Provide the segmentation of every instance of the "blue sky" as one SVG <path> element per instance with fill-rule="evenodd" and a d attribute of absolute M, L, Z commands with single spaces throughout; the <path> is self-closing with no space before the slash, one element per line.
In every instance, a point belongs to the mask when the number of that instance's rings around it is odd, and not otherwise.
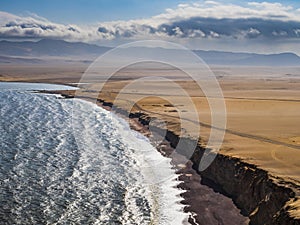
<path fill-rule="evenodd" d="M 177 7 L 176 6 L 183 1 L 171 0 L 162 1 L 160 0 L 86 0 L 50 0 L 52 1 L 30 0 L 26 1 L 22 0 L 5 0 L 1 2 L 0 9 L 14 14 L 24 15 L 28 12 L 34 13 L 51 20 L 55 22 L 72 23 L 89 23 L 103 21 L 137 19 L 152 16 L 161 13 L 167 8 Z"/>
<path fill-rule="evenodd" d="M 193 1 L 171 0 L 41 0 L 2 0 L 0 6 L 0 10 L 14 14 L 24 16 L 29 13 L 33 13 L 46 18 L 54 22 L 67 23 L 75 23 L 80 24 L 97 22 L 102 21 L 122 20 L 137 19 L 150 17 L 164 12 L 166 8 L 174 8 L 181 3 L 204 2 L 202 1 Z M 286 5 L 291 5 L 300 8 L 300 1 L 294 0 L 273 0 L 269 1 L 265 0 L 250 0 L 257 2 L 280 2 Z M 248 1 L 242 0 L 236 0 L 226 1 L 222 0 L 217 2 L 232 3 L 241 5 L 245 5 Z"/>
<path fill-rule="evenodd" d="M 0 39 L 35 40 L 46 38 L 93 43 L 101 45 L 116 45 L 137 40 L 156 39 L 175 42 L 194 49 L 240 51 L 277 53 L 275 52 L 295 52 L 300 54 L 300 1 L 284 0 L 251 0 L 247 1 L 243 0 L 205 0 L 198 1 L 160 0 L 54 0 L 49 1 L 43 0 L 2 0 L 0 7 Z"/>

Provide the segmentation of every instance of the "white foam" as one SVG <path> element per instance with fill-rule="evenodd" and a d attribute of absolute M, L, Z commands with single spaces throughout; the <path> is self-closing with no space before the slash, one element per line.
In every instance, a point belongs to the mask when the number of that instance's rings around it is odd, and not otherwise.
<path fill-rule="evenodd" d="M 179 202 L 184 199 L 179 196 L 183 191 L 177 188 L 177 186 L 180 182 L 177 175 L 171 165 L 171 159 L 164 157 L 152 146 L 147 138 L 138 132 L 130 130 L 129 125 L 122 119 L 118 118 L 122 126 L 119 128 L 122 134 L 122 140 L 135 150 L 133 156 L 139 162 L 139 166 L 143 175 L 143 183 L 148 191 L 148 196 L 152 209 L 152 224 L 169 225 L 183 224 L 183 222 L 187 221 L 187 214 L 183 212 L 183 205 Z"/>
<path fill-rule="evenodd" d="M 176 174 L 170 163 L 171 159 L 164 157 L 152 146 L 147 138 L 138 132 L 131 130 L 127 122 L 123 119 L 118 117 L 114 114 L 103 109 L 91 103 L 84 103 L 89 105 L 99 114 L 101 115 L 102 120 L 104 114 L 107 123 L 112 123 L 114 128 L 116 128 L 115 133 L 117 136 L 126 147 L 124 149 L 129 158 L 134 159 L 137 165 L 131 165 L 128 167 L 137 167 L 136 169 L 142 173 L 142 177 L 136 177 L 136 179 L 140 179 L 140 184 L 147 196 L 147 198 L 151 205 L 151 220 L 152 224 L 169 225 L 183 224 L 184 221 L 187 221 L 188 214 L 183 212 L 183 205 L 179 203 L 182 199 L 179 195 L 184 191 L 177 188 L 177 185 L 180 183 Z M 127 212 L 133 210 L 133 204 L 128 200 L 129 196 L 126 196 L 127 200 L 128 208 Z M 127 224 L 128 221 L 124 220 L 123 223 Z M 126 193 L 130 196 L 130 190 Z"/>
<path fill-rule="evenodd" d="M 3 185 L 13 194 L 10 207 L 15 216 L 4 220 L 11 224 L 39 223 L 43 224 L 78 223 L 85 221 L 90 224 L 112 224 L 114 220 L 120 221 L 124 224 L 158 224 L 163 225 L 172 224 L 180 224 L 187 218 L 187 214 L 183 213 L 180 194 L 181 190 L 177 189 L 178 182 L 176 172 L 171 168 L 170 159 L 164 157 L 149 143 L 148 139 L 136 132 L 131 130 L 127 123 L 113 114 L 88 102 L 68 99 L 60 100 L 54 96 L 17 92 L 0 92 L 0 96 L 3 100 L 0 110 L 2 118 L 0 122 L 2 165 L 6 169 L 0 172 L 0 176 L 4 179 Z M 72 106 L 76 107 L 75 114 L 71 119 Z M 124 192 L 124 196 L 118 194 Z M 38 202 L 38 208 L 34 208 Z"/>

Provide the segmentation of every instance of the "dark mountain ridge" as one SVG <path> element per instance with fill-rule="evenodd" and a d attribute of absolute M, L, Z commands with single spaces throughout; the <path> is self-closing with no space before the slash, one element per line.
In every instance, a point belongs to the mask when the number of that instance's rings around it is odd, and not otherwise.
<path fill-rule="evenodd" d="M 34 58 L 40 59 L 40 57 L 62 57 L 71 58 L 78 57 L 82 60 L 86 60 L 93 59 L 98 56 L 113 48 L 80 42 L 69 42 L 61 40 L 43 39 L 37 42 L 29 41 L 16 42 L 8 41 L 0 41 L 0 56 L 5 57 L 5 63 L 9 62 L 9 57 L 14 62 L 20 61 L 27 62 L 19 57 L 28 58 L 34 61 L 34 64 L 40 62 Z M 214 51 L 194 50 L 193 52 L 203 59 L 207 64 L 212 65 L 253 66 L 300 66 L 300 57 L 293 53 L 264 54 L 248 53 L 241 53 L 218 51 Z M 174 51 L 174 54 L 179 53 L 180 50 L 169 50 L 170 51 Z M 18 57 L 18 61 L 14 59 Z M 162 51 L 168 51 L 167 49 Z M 0 60 L 0 62 L 4 60 Z"/>

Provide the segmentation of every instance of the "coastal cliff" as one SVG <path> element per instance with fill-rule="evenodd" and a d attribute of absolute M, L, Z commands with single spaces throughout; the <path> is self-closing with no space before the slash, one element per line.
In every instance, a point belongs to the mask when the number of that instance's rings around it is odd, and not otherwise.
<path fill-rule="evenodd" d="M 242 211 L 242 213 L 250 218 L 250 224 L 256 225 L 267 224 L 300 224 L 300 220 L 291 217 L 288 212 L 288 202 L 294 200 L 296 194 L 292 185 L 287 184 L 272 177 L 265 171 L 258 168 L 253 165 L 248 164 L 238 159 L 218 154 L 214 161 L 205 171 L 201 172 L 201 175 L 204 180 L 208 184 L 212 183 L 216 185 L 227 195 L 232 198 L 235 203 Z M 199 159 L 196 153 L 191 160 L 197 165 Z"/>
<path fill-rule="evenodd" d="M 240 209 L 243 215 L 249 217 L 251 225 L 293 225 L 300 224 L 300 218 L 297 218 L 289 212 L 294 208 L 290 205 L 294 202 L 298 201 L 297 197 L 297 193 L 299 189 L 295 184 L 284 181 L 278 177 L 274 177 L 266 171 L 261 169 L 254 165 L 244 162 L 240 159 L 220 154 L 217 154 L 215 159 L 211 165 L 205 170 L 200 172 L 198 166 L 204 151 L 204 147 L 198 146 L 195 151 L 190 160 L 192 161 L 193 167 L 201 176 L 201 183 L 212 188 L 217 192 L 219 192 L 231 198 L 239 209 Z M 166 133 L 166 138 L 174 148 L 178 143 L 179 137 L 168 129 Z M 144 114 L 140 114 L 136 115 L 131 115 L 132 117 L 137 116 L 142 124 L 147 125 L 151 118 Z M 163 134 L 166 132 L 157 127 L 155 131 Z M 181 152 L 180 148 L 178 151 L 184 154 L 184 148 Z"/>

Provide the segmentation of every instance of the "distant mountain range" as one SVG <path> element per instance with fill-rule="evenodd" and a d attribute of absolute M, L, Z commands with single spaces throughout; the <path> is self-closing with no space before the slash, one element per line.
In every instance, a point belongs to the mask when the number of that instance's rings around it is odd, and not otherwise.
<path fill-rule="evenodd" d="M 0 41 L 0 55 L 7 56 L 28 56 L 32 57 L 45 56 L 70 56 L 89 55 L 93 54 L 97 55 L 102 54 L 110 49 L 109 47 L 101 47 L 96 45 L 88 44 L 80 42 L 69 42 L 61 40 L 42 39 L 42 40 L 36 42 L 28 41 L 20 42 Z"/>
<path fill-rule="evenodd" d="M 244 53 L 221 52 L 219 51 L 207 51 L 197 50 L 193 51 L 204 60 L 207 64 L 220 65 L 229 65 L 252 66 L 300 66 L 300 57 L 293 53 L 266 54 Z"/>
<path fill-rule="evenodd" d="M 1 56 L 0 54 L 0 64 L 7 64 L 11 63 L 18 64 L 40 64 L 44 62 L 45 61 L 35 58 L 27 58 L 17 57 Z"/>
<path fill-rule="evenodd" d="M 47 57 L 53 58 L 57 57 L 61 59 L 65 59 L 66 62 L 74 62 L 75 59 L 82 63 L 90 63 L 92 59 L 102 54 L 111 49 L 110 47 L 101 46 L 79 42 L 69 42 L 61 40 L 54 40 L 44 39 L 36 42 L 28 41 L 18 42 L 0 41 L 0 63 L 4 64 L 11 63 L 42 63 L 47 61 Z M 239 53 L 216 51 L 212 51 L 194 50 L 194 52 L 204 60 L 208 65 L 225 65 L 248 66 L 300 66 L 300 57 L 293 53 L 267 54 Z"/>

